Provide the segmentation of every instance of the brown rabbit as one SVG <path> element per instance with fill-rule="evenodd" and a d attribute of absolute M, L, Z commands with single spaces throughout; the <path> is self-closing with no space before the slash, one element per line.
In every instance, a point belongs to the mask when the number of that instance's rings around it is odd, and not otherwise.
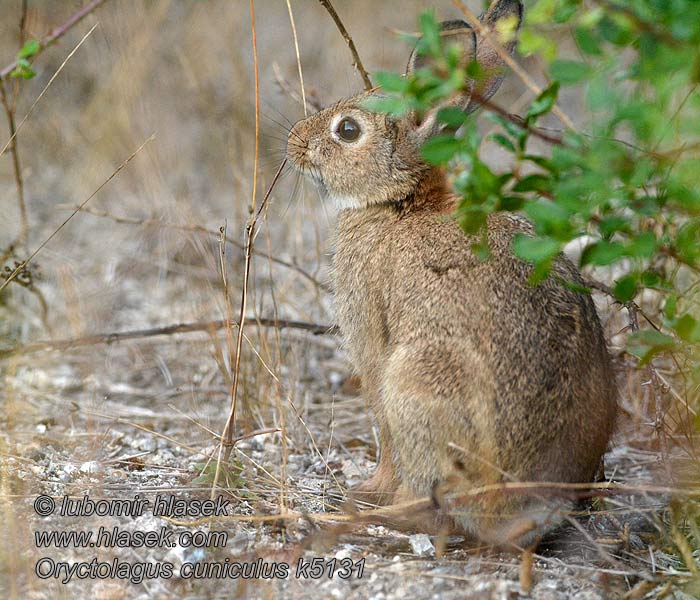
<path fill-rule="evenodd" d="M 576 267 L 562 255 L 555 260 L 550 278 L 536 287 L 527 282 L 533 268 L 512 255 L 512 238 L 519 233 L 533 234 L 526 219 L 506 213 L 491 214 L 486 228 L 491 255 L 485 262 L 472 253 L 473 238 L 466 235 L 451 216 L 457 203 L 442 171 L 422 161 L 419 147 L 439 130 L 434 110 L 419 123 L 414 115 L 396 118 L 364 109 L 365 94 L 342 101 L 295 124 L 288 138 L 287 155 L 296 167 L 313 178 L 325 196 L 340 207 L 334 263 L 334 283 L 337 318 L 351 358 L 363 381 L 363 391 L 378 423 L 381 455 L 376 473 L 357 490 L 377 503 L 395 502 L 428 496 L 454 499 L 477 487 L 506 482 L 592 482 L 613 431 L 616 409 L 615 377 L 592 299 L 561 282 L 584 285 Z M 452 503 L 441 519 L 488 542 L 531 544 L 560 521 L 561 502 L 550 502 L 527 493 L 476 496 Z M 476 57 L 489 77 L 472 85 L 482 99 L 490 97 L 501 83 L 504 68 L 496 51 L 465 23 L 452 21 L 442 25 L 465 51 L 465 61 Z M 481 19 L 494 35 L 500 18 L 521 19 L 522 5 L 514 0 L 498 0 Z M 470 112 L 479 105 L 466 93 L 453 102 Z M 415 68 L 418 59 L 412 55 L 408 70 Z M 512 40 L 505 47 L 512 52 L 515 44 Z"/>

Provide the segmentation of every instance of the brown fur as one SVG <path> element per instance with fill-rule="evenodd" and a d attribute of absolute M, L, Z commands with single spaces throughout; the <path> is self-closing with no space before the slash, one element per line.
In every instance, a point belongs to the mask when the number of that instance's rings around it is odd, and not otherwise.
<path fill-rule="evenodd" d="M 377 421 L 382 455 L 375 475 L 358 490 L 381 504 L 432 495 L 444 497 L 485 485 L 510 481 L 592 482 L 614 427 L 616 404 L 612 370 L 601 327 L 590 297 L 573 291 L 562 282 L 583 285 L 576 267 L 562 255 L 554 263 L 552 276 L 537 287 L 527 282 L 532 269 L 513 255 L 511 245 L 516 233 L 532 234 L 531 224 L 519 216 L 501 213 L 489 216 L 487 231 L 491 257 L 480 261 L 470 250 L 474 242 L 451 217 L 456 201 L 441 171 L 425 164 L 420 158 L 419 145 L 437 129 L 415 123 L 412 115 L 398 120 L 363 109 L 363 95 L 342 102 L 296 124 L 289 137 L 288 154 L 293 163 L 313 176 L 325 194 L 341 203 L 333 268 L 337 318 L 351 358 L 362 378 L 364 393 Z M 526 495 L 504 495 L 477 500 L 449 511 L 455 526 L 488 541 L 530 543 L 561 518 L 551 514 L 561 504 Z M 361 124 L 363 135 L 356 143 L 346 144 L 331 135 L 331 124 L 349 114 Z M 512 15 L 520 3 L 504 0 L 488 14 Z M 458 100 L 466 109 L 470 100 L 467 94 Z M 498 63 L 484 66 L 497 72 Z"/>

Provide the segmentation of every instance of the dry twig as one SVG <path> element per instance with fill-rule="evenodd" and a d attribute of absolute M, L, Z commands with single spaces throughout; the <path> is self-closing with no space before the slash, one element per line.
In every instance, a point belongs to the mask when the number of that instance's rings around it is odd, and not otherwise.
<path fill-rule="evenodd" d="M 104 344 L 110 344 L 128 340 L 195 332 L 210 332 L 227 328 L 238 327 L 238 322 L 221 320 L 214 321 L 181 323 L 158 327 L 120 332 L 101 333 L 77 338 L 41 341 L 0 350 L 0 360 L 14 356 L 27 355 L 42 351 L 48 351 L 65 350 L 79 347 Z M 256 325 L 263 327 L 276 327 L 280 329 L 295 329 L 308 332 L 314 335 L 337 335 L 337 327 L 293 320 L 263 318 L 253 320 Z"/>
<path fill-rule="evenodd" d="M 334 21 L 339 31 L 345 40 L 353 57 L 353 65 L 358 71 L 362 77 L 364 82 L 365 88 L 368 91 L 374 87 L 368 74 L 362 63 L 352 38 L 347 31 L 345 27 L 331 3 L 330 0 L 319 0 Z"/>

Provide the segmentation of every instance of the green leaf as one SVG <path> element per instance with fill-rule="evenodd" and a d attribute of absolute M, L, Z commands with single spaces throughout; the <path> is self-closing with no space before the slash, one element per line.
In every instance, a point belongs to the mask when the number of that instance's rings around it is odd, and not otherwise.
<path fill-rule="evenodd" d="M 653 232 L 647 231 L 636 236 L 628 246 L 627 251 L 627 255 L 639 258 L 650 258 L 655 252 L 657 250 L 658 244 L 656 237 Z"/>
<path fill-rule="evenodd" d="M 574 31 L 574 38 L 583 53 L 590 55 L 598 56 L 602 54 L 599 42 L 597 38 L 589 29 L 582 27 L 577 27 Z"/>
<path fill-rule="evenodd" d="M 598 23 L 598 30 L 605 40 L 619 46 L 624 46 L 630 44 L 635 37 L 629 27 L 629 22 L 623 23 L 621 19 L 617 19 L 612 16 L 605 15 Z M 619 17 L 619 15 L 614 16 Z"/>
<path fill-rule="evenodd" d="M 516 152 L 516 148 L 512 141 L 504 135 L 499 133 L 494 133 L 488 138 L 500 146 L 504 148 L 510 152 L 514 153 Z"/>
<path fill-rule="evenodd" d="M 566 23 L 576 13 L 578 6 L 578 2 L 575 0 L 559 0 L 554 11 L 553 20 L 556 23 Z"/>
<path fill-rule="evenodd" d="M 553 239 L 544 237 L 535 238 L 521 234 L 517 234 L 513 241 L 513 250 L 518 257 L 529 263 L 538 264 L 548 261 L 555 257 L 560 251 L 561 247 L 559 242 Z"/>
<path fill-rule="evenodd" d="M 673 325 L 673 329 L 679 336 L 682 340 L 692 343 L 696 343 L 700 341 L 700 323 L 695 318 L 688 314 L 685 314 L 677 319 Z"/>
<path fill-rule="evenodd" d="M 402 116 L 410 109 L 407 101 L 400 97 L 382 97 L 373 96 L 363 99 L 360 105 L 370 111 L 390 114 L 396 116 Z"/>
<path fill-rule="evenodd" d="M 591 264 L 596 265 L 610 265 L 617 261 L 625 255 L 625 248 L 621 243 L 602 240 L 586 247 L 581 256 L 581 265 Z"/>
<path fill-rule="evenodd" d="M 31 58 L 37 54 L 41 49 L 41 45 L 39 41 L 35 40 L 28 40 L 21 49 L 18 54 L 18 59 L 26 59 Z"/>
<path fill-rule="evenodd" d="M 435 57 L 440 55 L 441 42 L 440 33 L 440 27 L 432 11 L 424 11 L 419 17 L 419 26 L 422 33 L 422 36 L 417 47 L 418 54 L 427 55 L 431 55 Z"/>
<path fill-rule="evenodd" d="M 457 215 L 460 226 L 467 234 L 474 234 L 480 231 L 486 224 L 487 215 L 481 206 L 473 206 L 465 205 L 462 203 L 459 208 Z"/>
<path fill-rule="evenodd" d="M 630 335 L 627 342 L 627 351 L 640 359 L 640 365 L 644 365 L 656 355 L 665 351 L 674 349 L 677 344 L 673 337 L 662 333 L 656 330 L 645 330 Z"/>
<path fill-rule="evenodd" d="M 677 295 L 673 294 L 667 298 L 664 307 L 664 314 L 667 319 L 671 320 L 675 318 L 677 311 Z"/>
<path fill-rule="evenodd" d="M 512 212 L 521 210 L 523 206 L 524 202 L 523 198 L 519 197 L 506 196 L 501 198 L 499 203 L 498 210 L 508 211 Z"/>
<path fill-rule="evenodd" d="M 455 107 L 445 107 L 438 110 L 437 117 L 438 121 L 454 128 L 457 128 L 464 124 L 468 118 L 468 116 L 462 109 Z"/>
<path fill-rule="evenodd" d="M 613 290 L 616 299 L 623 303 L 632 301 L 637 293 L 637 278 L 635 274 L 629 274 L 616 281 Z"/>
<path fill-rule="evenodd" d="M 17 60 L 17 65 L 14 70 L 10 72 L 10 77 L 29 79 L 33 78 L 36 74 L 28 60 L 21 58 Z"/>
<path fill-rule="evenodd" d="M 548 200 L 529 201 L 525 206 L 525 211 L 527 215 L 534 224 L 537 232 L 542 235 L 546 235 L 565 242 L 569 240 L 572 232 L 572 227 L 570 222 L 571 212 L 565 207 L 560 204 L 552 202 Z"/>
<path fill-rule="evenodd" d="M 555 81 L 547 88 L 534 100 L 527 113 L 526 118 L 527 121 L 531 121 L 544 114 L 548 113 L 553 107 L 556 102 L 560 86 L 559 82 Z"/>
<path fill-rule="evenodd" d="M 515 138 L 522 136 L 526 131 L 523 127 L 509 120 L 498 114 L 486 111 L 486 117 L 490 120 L 502 126 L 508 134 Z"/>
<path fill-rule="evenodd" d="M 461 147 L 461 142 L 452 136 L 447 134 L 441 134 L 430 139 L 422 146 L 421 153 L 424 159 L 429 163 L 435 165 L 445 164 L 451 160 Z"/>
<path fill-rule="evenodd" d="M 557 80 L 564 85 L 570 85 L 578 83 L 587 77 L 592 73 L 592 69 L 587 64 L 570 60 L 555 60 L 550 67 L 550 73 L 553 79 Z"/>
<path fill-rule="evenodd" d="M 551 179 L 545 175 L 537 174 L 533 174 L 522 178 L 513 188 L 513 191 L 518 192 L 528 192 L 532 191 L 543 192 L 548 192 L 552 189 Z"/>
<path fill-rule="evenodd" d="M 380 71 L 376 75 L 377 82 L 385 91 L 399 93 L 403 92 L 408 88 L 409 82 L 404 76 L 392 72 Z"/>
<path fill-rule="evenodd" d="M 604 238 L 608 239 L 614 235 L 615 233 L 620 231 L 625 232 L 629 230 L 629 224 L 627 219 L 621 216 L 615 215 L 611 215 L 600 220 L 598 227 L 601 234 Z"/>

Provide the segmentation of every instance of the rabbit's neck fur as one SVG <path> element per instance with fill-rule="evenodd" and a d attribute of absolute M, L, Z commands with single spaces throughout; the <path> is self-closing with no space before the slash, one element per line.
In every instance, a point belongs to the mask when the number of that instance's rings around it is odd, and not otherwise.
<path fill-rule="evenodd" d="M 396 250 L 397 230 L 405 228 L 408 223 L 414 223 L 420 231 L 422 223 L 443 219 L 452 213 L 456 205 L 456 198 L 449 188 L 442 170 L 435 168 L 428 168 L 409 195 L 396 201 L 375 204 L 362 208 L 351 208 L 340 211 L 335 241 L 336 251 L 333 263 L 333 278 L 338 322 L 344 334 L 348 349 L 356 367 L 362 372 L 373 370 L 386 346 L 387 331 L 384 301 L 381 283 L 392 263 L 391 255 Z"/>
<path fill-rule="evenodd" d="M 431 212 L 443 214 L 452 212 L 456 205 L 456 198 L 450 190 L 442 170 L 438 168 L 427 168 L 416 182 L 411 192 L 404 197 L 383 202 L 378 202 L 363 206 L 355 199 L 334 198 L 340 211 L 339 220 L 341 225 L 360 226 L 365 218 L 372 220 L 372 215 L 377 212 L 385 215 L 389 213 L 398 216 L 407 212 Z"/>

